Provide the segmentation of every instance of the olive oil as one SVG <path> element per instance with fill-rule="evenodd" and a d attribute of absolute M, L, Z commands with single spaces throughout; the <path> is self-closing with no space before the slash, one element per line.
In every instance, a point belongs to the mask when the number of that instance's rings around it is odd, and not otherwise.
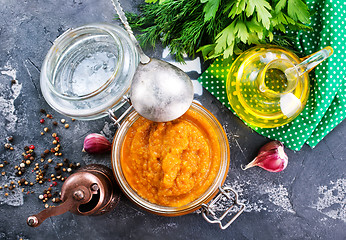
<path fill-rule="evenodd" d="M 292 69 L 301 62 L 297 56 L 281 47 L 271 46 L 253 48 L 245 52 L 237 58 L 230 68 L 226 84 L 228 99 L 231 106 L 238 116 L 248 124 L 255 127 L 271 128 L 283 125 L 294 119 L 303 109 L 307 101 L 309 90 L 309 78 L 307 73 L 303 73 L 300 77 L 298 74 L 294 75 L 294 72 L 286 72 L 287 69 Z M 273 61 L 278 59 L 281 61 Z"/>

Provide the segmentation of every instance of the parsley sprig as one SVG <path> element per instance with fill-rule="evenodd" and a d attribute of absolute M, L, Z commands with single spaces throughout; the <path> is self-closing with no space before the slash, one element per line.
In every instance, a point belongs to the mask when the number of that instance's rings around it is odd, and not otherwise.
<path fill-rule="evenodd" d="M 239 53 L 247 47 L 253 44 L 267 43 L 272 42 L 277 43 L 290 44 L 284 38 L 288 30 L 308 29 L 310 14 L 307 6 L 304 0 L 158 0 L 146 0 L 147 4 L 140 6 L 141 11 L 140 15 L 128 14 L 129 21 L 132 27 L 141 31 L 143 33 L 139 37 L 140 42 L 144 46 L 149 44 L 154 47 L 158 41 L 162 42 L 163 46 L 168 46 L 171 53 L 175 56 L 178 61 L 184 61 L 184 53 L 193 58 L 196 52 L 200 51 L 206 60 L 222 56 L 226 59 L 230 57 L 235 53 Z"/>

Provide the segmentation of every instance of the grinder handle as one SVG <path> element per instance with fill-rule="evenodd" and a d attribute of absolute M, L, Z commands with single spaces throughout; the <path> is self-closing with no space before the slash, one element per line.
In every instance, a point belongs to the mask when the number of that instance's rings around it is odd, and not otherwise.
<path fill-rule="evenodd" d="M 70 210 L 70 209 L 78 207 L 80 204 L 79 202 L 70 197 L 64 202 L 60 205 L 56 207 L 51 207 L 43 210 L 39 213 L 35 215 L 29 216 L 27 220 L 27 224 L 31 227 L 37 227 L 46 219 L 50 217 L 60 215 Z"/>

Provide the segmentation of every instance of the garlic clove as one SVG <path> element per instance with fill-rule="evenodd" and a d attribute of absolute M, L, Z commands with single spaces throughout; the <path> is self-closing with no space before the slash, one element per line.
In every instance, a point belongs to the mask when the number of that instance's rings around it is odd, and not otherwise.
<path fill-rule="evenodd" d="M 273 172 L 279 172 L 283 170 L 287 167 L 288 162 L 288 158 L 285 152 L 284 153 L 284 148 L 283 144 L 279 141 L 273 141 L 268 143 L 261 147 L 257 156 L 253 161 L 246 165 L 243 169 L 244 170 L 256 166 L 260 167 L 268 171 Z"/>
<path fill-rule="evenodd" d="M 111 150 L 111 143 L 102 135 L 97 133 L 93 133 L 88 135 L 87 135 L 84 140 L 84 144 L 82 152 L 83 151 L 89 153 L 101 153 L 106 152 Z"/>

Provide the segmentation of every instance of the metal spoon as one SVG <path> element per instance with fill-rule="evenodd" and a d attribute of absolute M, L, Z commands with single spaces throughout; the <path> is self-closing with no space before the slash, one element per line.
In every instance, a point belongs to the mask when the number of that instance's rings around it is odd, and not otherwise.
<path fill-rule="evenodd" d="M 157 122 L 164 122 L 173 120 L 178 118 L 186 112 L 192 103 L 194 93 L 193 89 L 193 85 L 190 78 L 182 70 L 167 62 L 161 60 L 150 58 L 146 55 L 144 53 L 134 35 L 121 6 L 118 0 L 111 0 L 120 19 L 124 25 L 125 28 L 136 47 L 140 56 L 140 63 L 133 78 L 130 93 L 130 99 L 133 106 L 138 113 L 148 119 Z"/>

